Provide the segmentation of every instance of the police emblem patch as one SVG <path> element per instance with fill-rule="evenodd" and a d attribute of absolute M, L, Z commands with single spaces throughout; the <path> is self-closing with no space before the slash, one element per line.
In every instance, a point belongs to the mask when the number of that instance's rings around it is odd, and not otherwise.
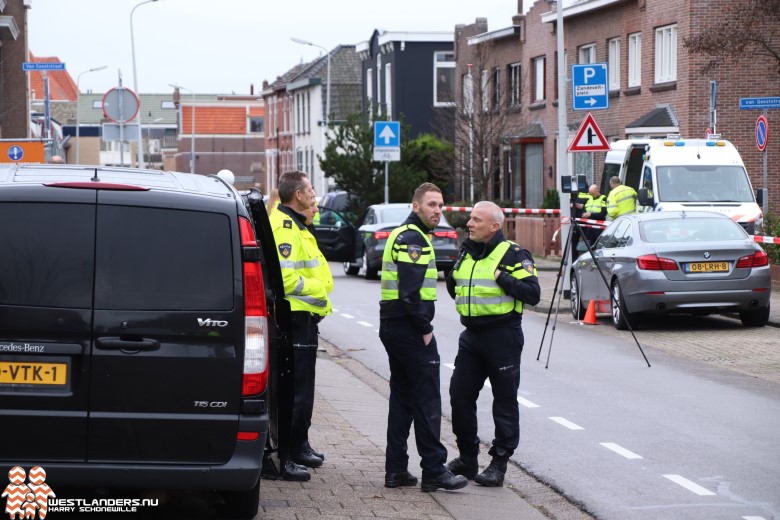
<path fill-rule="evenodd" d="M 278 248 L 280 253 L 283 258 L 287 258 L 291 255 L 292 249 L 292 248 L 291 244 L 287 243 L 283 243 L 278 246 Z"/>
<path fill-rule="evenodd" d="M 533 262 L 529 260 L 524 260 L 522 263 L 523 268 L 529 272 L 529 273 L 533 274 L 534 272 L 535 267 Z"/>
<path fill-rule="evenodd" d="M 286 220 L 284 221 L 283 222 L 283 227 L 288 229 L 292 229 L 292 221 L 290 220 Z"/>
<path fill-rule="evenodd" d="M 411 260 L 416 263 L 420 258 L 422 254 L 422 250 L 421 246 L 417 245 L 408 245 L 408 253 Z"/>

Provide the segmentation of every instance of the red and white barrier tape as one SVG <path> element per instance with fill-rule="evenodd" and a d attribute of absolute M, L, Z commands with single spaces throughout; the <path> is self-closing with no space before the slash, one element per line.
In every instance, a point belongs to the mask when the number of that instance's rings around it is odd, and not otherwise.
<path fill-rule="evenodd" d="M 562 223 L 571 223 L 573 220 L 580 223 L 581 227 L 604 228 L 608 225 L 607 221 L 587 219 L 580 218 L 562 217 Z"/>
<path fill-rule="evenodd" d="M 780 238 L 776 237 L 764 236 L 752 236 L 755 242 L 761 243 L 776 244 L 780 244 Z"/>
<path fill-rule="evenodd" d="M 560 209 L 535 209 L 513 208 L 502 208 L 502 212 L 510 214 L 551 214 L 556 215 L 560 213 Z M 471 212 L 474 207 L 463 207 L 443 206 L 442 211 L 465 212 Z"/>

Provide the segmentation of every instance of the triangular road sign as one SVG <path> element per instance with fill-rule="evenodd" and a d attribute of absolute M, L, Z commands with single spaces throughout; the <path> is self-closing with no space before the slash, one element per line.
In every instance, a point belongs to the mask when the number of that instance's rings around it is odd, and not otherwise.
<path fill-rule="evenodd" d="M 609 151 L 611 148 L 607 139 L 601 131 L 591 113 L 589 112 L 585 117 L 568 149 L 569 152 L 580 152 Z"/>

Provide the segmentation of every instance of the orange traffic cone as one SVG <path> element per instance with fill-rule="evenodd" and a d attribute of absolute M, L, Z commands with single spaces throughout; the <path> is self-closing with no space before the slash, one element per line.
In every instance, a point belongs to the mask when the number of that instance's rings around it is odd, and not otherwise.
<path fill-rule="evenodd" d="M 584 319 L 582 322 L 583 324 L 594 325 L 598 325 L 596 318 L 596 304 L 595 300 L 590 300 L 586 312 Z"/>

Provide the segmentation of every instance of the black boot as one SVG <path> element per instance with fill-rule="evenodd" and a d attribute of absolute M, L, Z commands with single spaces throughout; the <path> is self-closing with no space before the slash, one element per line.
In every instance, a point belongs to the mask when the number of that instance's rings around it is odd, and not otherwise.
<path fill-rule="evenodd" d="M 297 464 L 288 458 L 284 464 L 281 473 L 282 480 L 293 481 L 298 481 L 302 482 L 310 480 L 311 476 L 306 467 Z"/>
<path fill-rule="evenodd" d="M 508 460 L 511 454 L 503 448 L 493 446 L 489 452 L 492 456 L 492 460 L 489 466 L 481 473 L 475 477 L 474 481 L 479 484 L 488 487 L 499 487 L 503 486 Z"/>
<path fill-rule="evenodd" d="M 421 485 L 421 491 L 428 492 L 435 491 L 440 488 L 447 490 L 454 490 L 463 488 L 468 484 L 468 480 L 463 476 L 459 475 L 455 475 L 450 471 L 445 469 L 444 473 L 432 479 L 427 479 L 423 478 Z"/>
<path fill-rule="evenodd" d="M 464 456 L 463 454 L 449 462 L 446 466 L 453 474 L 465 476 L 469 480 L 473 480 L 477 475 L 479 471 L 479 467 L 477 457 L 476 455 L 472 456 Z"/>
<path fill-rule="evenodd" d="M 399 473 L 386 473 L 385 478 L 385 487 L 390 488 L 396 488 L 402 486 L 414 486 L 418 483 L 418 479 L 407 470 Z"/>

